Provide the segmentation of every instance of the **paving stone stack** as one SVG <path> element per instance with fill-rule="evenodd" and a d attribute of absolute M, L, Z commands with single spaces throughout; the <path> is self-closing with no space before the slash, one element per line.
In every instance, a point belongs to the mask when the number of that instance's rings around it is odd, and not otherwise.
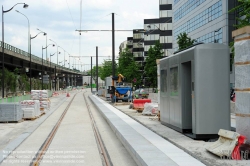
<path fill-rule="evenodd" d="M 22 120 L 23 114 L 23 110 L 21 108 L 19 103 L 4 103 L 0 104 L 0 122 L 17 122 L 21 120 Z"/>
<path fill-rule="evenodd" d="M 234 37 L 235 45 L 234 43 L 235 51 L 235 55 L 234 59 L 235 65 L 235 91 L 236 99 L 235 104 L 236 126 L 236 132 L 247 137 L 247 143 L 250 143 L 250 89 L 250 37 L 250 26 L 247 26 L 234 31 L 233 30 L 232 36 Z"/>

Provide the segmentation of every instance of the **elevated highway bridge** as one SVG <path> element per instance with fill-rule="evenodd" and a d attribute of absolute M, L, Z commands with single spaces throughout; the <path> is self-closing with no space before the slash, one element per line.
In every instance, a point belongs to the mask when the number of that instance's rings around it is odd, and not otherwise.
<path fill-rule="evenodd" d="M 34 55 L 31 55 L 31 77 L 34 78 L 41 78 L 41 75 L 38 74 L 43 72 L 44 76 L 46 74 L 50 75 L 50 76 L 53 81 L 56 77 L 57 79 L 57 89 L 62 87 L 59 87 L 59 82 L 64 82 L 66 86 L 82 86 L 82 76 L 87 74 L 82 72 L 78 71 L 59 65 L 56 64 L 47 60 L 43 60 L 43 65 L 42 62 L 42 58 L 38 57 Z M 30 67 L 30 55 L 29 53 L 10 45 L 6 43 L 4 43 L 4 64 L 5 68 L 11 71 L 12 71 L 16 68 L 18 68 L 22 73 L 26 72 L 27 76 L 30 77 L 30 72 L 29 74 L 30 69 L 27 73 L 26 69 Z M 0 43 L 0 65 L 1 65 L 0 69 L 2 69 L 2 49 L 3 45 L 1 41 Z"/>

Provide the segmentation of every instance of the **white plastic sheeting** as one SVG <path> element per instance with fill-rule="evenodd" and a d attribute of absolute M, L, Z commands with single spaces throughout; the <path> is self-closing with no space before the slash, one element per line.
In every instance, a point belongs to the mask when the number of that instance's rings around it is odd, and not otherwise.
<path fill-rule="evenodd" d="M 25 101 L 21 101 L 20 103 L 22 110 L 23 108 L 24 114 L 24 118 L 32 118 L 39 117 L 41 115 L 40 108 L 40 104 L 39 100 L 23 100 Z M 32 111 L 33 109 L 33 113 Z"/>
<path fill-rule="evenodd" d="M 238 89 L 245 89 L 250 88 L 250 65 L 235 65 L 235 87 Z"/>
<path fill-rule="evenodd" d="M 45 101 L 40 101 L 40 107 L 42 107 L 48 109 L 50 108 L 50 101 L 48 100 L 43 100 Z"/>
<path fill-rule="evenodd" d="M 235 48 L 235 55 L 234 59 L 235 63 L 239 62 L 243 62 L 250 61 L 250 40 L 245 40 L 241 41 L 235 42 L 234 46 Z"/>
<path fill-rule="evenodd" d="M 34 100 L 44 100 L 49 98 L 49 95 L 47 90 L 32 90 L 31 93 L 31 99 Z"/>
<path fill-rule="evenodd" d="M 23 117 L 24 119 L 29 118 L 36 118 L 35 111 L 35 109 L 33 108 L 22 108 L 23 112 Z"/>
<path fill-rule="evenodd" d="M 224 156 L 231 157 L 231 155 L 235 147 L 238 140 L 238 137 L 241 135 L 238 133 L 226 130 L 220 129 L 218 135 L 220 136 L 218 140 L 212 144 L 205 148 L 212 153 L 213 153 L 221 157 Z"/>
<path fill-rule="evenodd" d="M 145 103 L 144 105 L 144 109 L 142 113 L 142 115 L 154 115 L 158 114 L 158 103 Z"/>

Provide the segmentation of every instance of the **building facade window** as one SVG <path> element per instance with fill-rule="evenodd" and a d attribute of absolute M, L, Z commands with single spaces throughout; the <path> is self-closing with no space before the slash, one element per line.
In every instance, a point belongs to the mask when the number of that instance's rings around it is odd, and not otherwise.
<path fill-rule="evenodd" d="M 145 35 L 144 40 L 145 41 L 159 40 L 159 34 L 152 34 L 148 35 Z"/>
<path fill-rule="evenodd" d="M 219 32 L 211 32 L 204 35 L 196 39 L 197 42 L 210 43 L 222 43 L 223 39 L 223 31 L 221 27 L 218 31 Z"/>
<path fill-rule="evenodd" d="M 143 48 L 144 47 L 144 43 L 133 43 L 133 48 Z"/>
<path fill-rule="evenodd" d="M 192 11 L 201 4 L 207 0 L 189 0 L 185 3 L 178 9 L 174 12 L 174 20 L 177 21 L 184 17 L 186 15 L 190 12 Z M 173 4 L 175 4 L 179 2 L 179 1 L 175 3 Z"/>
<path fill-rule="evenodd" d="M 181 0 L 174 0 L 174 5 L 176 4 Z"/>
<path fill-rule="evenodd" d="M 143 57 L 143 52 L 134 52 L 133 55 L 135 57 Z"/>
<path fill-rule="evenodd" d="M 161 36 L 160 39 L 160 43 L 172 43 L 172 36 Z"/>
<path fill-rule="evenodd" d="M 144 24 L 144 28 L 145 30 L 148 29 L 153 30 L 158 29 L 159 25 L 160 24 Z M 150 28 L 147 27 L 150 26 Z"/>
<path fill-rule="evenodd" d="M 173 28 L 171 27 L 173 27 L 172 23 L 161 23 L 160 25 L 160 29 L 163 30 L 172 30 Z"/>
<path fill-rule="evenodd" d="M 172 10 L 161 10 L 160 13 L 160 17 L 172 17 Z"/>
<path fill-rule="evenodd" d="M 213 32 L 208 33 L 196 39 L 196 42 L 209 43 L 223 43 L 223 31 L 221 27 L 218 31 L 218 32 L 213 31 Z M 178 47 L 173 50 L 178 51 Z"/>
<path fill-rule="evenodd" d="M 160 5 L 163 4 L 172 4 L 172 0 L 160 0 Z"/>
<path fill-rule="evenodd" d="M 222 1 L 220 0 L 219 1 L 202 12 L 197 15 L 180 26 L 174 30 L 174 34 L 175 40 L 179 34 L 183 32 L 184 32 L 188 33 L 193 31 L 216 19 L 222 15 Z"/>
<path fill-rule="evenodd" d="M 145 45 L 144 47 L 144 51 L 148 52 L 147 51 L 149 50 L 150 46 L 149 45 Z"/>
<path fill-rule="evenodd" d="M 144 35 L 143 33 L 135 33 L 137 34 L 133 34 L 133 39 L 141 39 L 145 36 Z"/>

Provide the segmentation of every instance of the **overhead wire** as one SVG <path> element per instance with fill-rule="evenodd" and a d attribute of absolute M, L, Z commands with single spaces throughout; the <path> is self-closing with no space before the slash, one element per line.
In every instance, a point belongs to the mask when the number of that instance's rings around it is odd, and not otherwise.
<path fill-rule="evenodd" d="M 80 28 L 81 30 L 82 16 L 82 0 L 80 2 Z M 80 31 L 79 40 L 79 56 L 81 56 L 81 33 Z M 79 59 L 80 61 L 80 58 Z"/>
<path fill-rule="evenodd" d="M 76 29 L 76 25 L 73 17 L 69 6 L 67 0 L 65 0 L 68 8 L 68 10 L 70 14 L 71 19 L 74 26 Z M 72 48 L 75 42 L 75 38 L 73 38 L 73 42 L 71 42 L 70 50 L 72 50 Z"/>

